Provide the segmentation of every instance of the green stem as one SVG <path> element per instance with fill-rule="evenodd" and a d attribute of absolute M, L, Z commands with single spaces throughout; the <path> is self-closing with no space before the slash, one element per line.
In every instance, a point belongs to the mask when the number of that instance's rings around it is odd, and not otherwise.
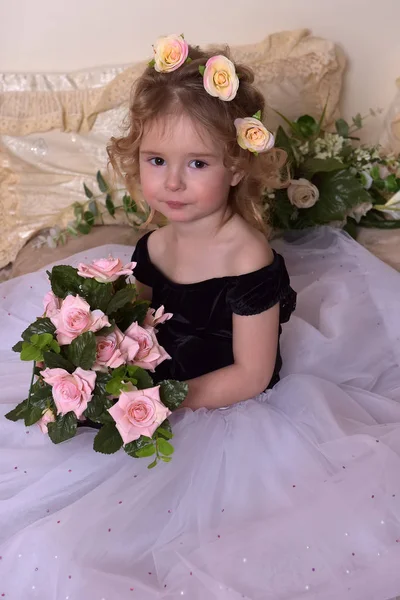
<path fill-rule="evenodd" d="M 28 404 L 29 404 L 31 393 L 31 391 L 35 374 L 36 361 L 33 361 L 33 366 L 31 379 L 28 396 Z"/>

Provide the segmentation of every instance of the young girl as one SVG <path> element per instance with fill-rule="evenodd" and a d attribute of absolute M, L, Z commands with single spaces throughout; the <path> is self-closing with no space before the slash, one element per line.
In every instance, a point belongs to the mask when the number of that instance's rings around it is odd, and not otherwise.
<path fill-rule="evenodd" d="M 282 153 L 272 149 L 273 137 L 259 120 L 264 104 L 248 68 L 231 63 L 224 52 L 206 53 L 188 46 L 179 35 L 158 41 L 153 65 L 148 67 L 133 91 L 128 133 L 110 144 L 110 159 L 130 187 L 139 183 L 150 210 L 165 215 L 168 225 L 142 237 L 133 256 L 140 295 L 174 315 L 159 328 L 159 341 L 173 357 L 156 368 L 155 379 L 175 378 L 189 382 L 189 393 L 183 409 L 172 414 L 175 452 L 172 462 L 149 471 L 144 459 L 135 461 L 121 453 L 105 457 L 92 452 L 93 431 L 84 428 L 69 443 L 49 447 L 49 441 L 37 431 L 27 433 L 4 419 L 1 423 L 0 595 L 13 599 L 70 600 L 173 600 L 183 597 L 193 600 L 343 600 L 384 600 L 400 594 L 400 377 L 399 358 L 400 322 L 395 300 L 400 292 L 400 277 L 343 234 L 326 228 L 299 238 L 290 244 L 280 241 L 272 251 L 263 230 L 260 205 L 263 186 L 284 184 Z M 0 377 L 5 414 L 25 394 L 30 374 L 8 349 L 38 310 L 47 284 L 43 271 L 2 285 L 4 320 Z M 107 254 L 126 257 L 127 249 L 117 245 L 85 252 L 85 260 Z M 296 299 L 281 253 L 285 256 L 300 303 L 293 317 Z M 29 284 L 32 288 L 29 302 L 20 299 Z M 282 341 L 283 366 L 278 342 L 285 322 Z M 75 265 L 83 258 L 79 254 L 69 261 Z"/>

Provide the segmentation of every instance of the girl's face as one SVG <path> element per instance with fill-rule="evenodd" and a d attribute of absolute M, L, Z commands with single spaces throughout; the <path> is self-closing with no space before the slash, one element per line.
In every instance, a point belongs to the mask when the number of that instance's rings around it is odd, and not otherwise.
<path fill-rule="evenodd" d="M 144 197 L 151 208 L 163 214 L 171 222 L 189 222 L 201 219 L 218 212 L 224 213 L 227 206 L 230 187 L 238 184 L 242 176 L 223 166 L 223 148 L 214 141 L 206 130 L 201 130 L 199 125 L 195 126 L 190 117 L 183 113 L 176 116 L 172 115 L 152 122 L 144 131 L 140 146 L 140 180 Z"/>

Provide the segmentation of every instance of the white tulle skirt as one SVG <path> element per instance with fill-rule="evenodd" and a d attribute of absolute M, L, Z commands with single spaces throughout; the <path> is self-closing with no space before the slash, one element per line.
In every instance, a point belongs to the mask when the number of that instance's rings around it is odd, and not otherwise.
<path fill-rule="evenodd" d="M 37 428 L 10 422 L 1 417 L 26 396 L 32 368 L 9 350 L 27 324 L 42 312 L 41 300 L 48 287 L 44 270 L 0 285 L 0 407 L 0 600 L 173 600 L 183 598 L 190 600 L 386 600 L 400 593 L 400 276 L 343 234 L 326 228 L 290 243 L 280 241 L 274 247 L 284 255 L 298 296 L 298 308 L 282 335 L 283 368 L 281 381 L 273 390 L 251 400 L 220 410 L 177 411 L 173 416 L 175 454 L 171 463 L 147 470 L 148 459 L 132 459 L 122 452 L 107 457 L 92 451 L 94 431 L 83 427 L 72 440 L 55 447 Z M 117 245 L 94 249 L 69 258 L 71 265 L 110 253 L 127 259 L 133 249 Z"/>

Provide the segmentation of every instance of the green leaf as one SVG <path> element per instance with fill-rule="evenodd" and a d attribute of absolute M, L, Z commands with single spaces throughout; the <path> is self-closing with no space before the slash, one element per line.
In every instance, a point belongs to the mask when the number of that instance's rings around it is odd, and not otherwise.
<path fill-rule="evenodd" d="M 354 117 L 352 119 L 353 123 L 356 127 L 357 129 L 361 129 L 363 125 L 362 122 L 362 117 L 360 113 L 359 113 Z"/>
<path fill-rule="evenodd" d="M 83 208 L 81 204 L 77 203 L 75 203 L 74 208 L 74 214 L 77 220 L 79 221 L 82 219 L 83 213 Z"/>
<path fill-rule="evenodd" d="M 98 172 L 97 170 L 96 177 L 99 188 L 102 193 L 105 193 L 109 191 L 109 187 L 107 183 L 99 170 Z"/>
<path fill-rule="evenodd" d="M 156 432 L 156 436 L 158 437 L 162 437 L 167 440 L 171 439 L 173 438 L 173 434 L 168 420 L 165 420 L 162 425 L 157 428 Z"/>
<path fill-rule="evenodd" d="M 160 456 L 161 460 L 167 463 L 170 462 L 171 462 L 172 458 L 167 456 Z"/>
<path fill-rule="evenodd" d="M 105 387 L 107 394 L 117 397 L 120 395 L 121 389 L 123 385 L 121 379 L 122 378 L 118 378 L 114 377 L 108 381 Z"/>
<path fill-rule="evenodd" d="M 87 418 L 95 422 L 104 423 L 109 423 L 113 424 L 114 420 L 110 414 L 107 409 L 113 405 L 113 400 L 105 396 L 99 396 L 95 394 L 92 398 L 88 403 L 87 407 L 83 414 Z"/>
<path fill-rule="evenodd" d="M 137 454 L 140 450 L 149 446 L 153 446 L 155 452 L 154 442 L 152 439 L 146 436 L 141 436 L 136 440 L 124 445 L 124 451 L 130 456 L 136 458 L 140 457 Z"/>
<path fill-rule="evenodd" d="M 84 190 L 86 197 L 90 199 L 91 198 L 94 196 L 93 192 L 87 187 L 85 183 L 83 183 Z"/>
<path fill-rule="evenodd" d="M 159 438 L 157 443 L 158 445 L 159 451 L 164 455 L 169 456 L 173 454 L 174 450 L 173 446 L 166 440 L 163 438 Z"/>
<path fill-rule="evenodd" d="M 85 223 L 81 223 L 77 225 L 77 229 L 81 234 L 86 235 L 90 233 L 92 228 L 89 224 Z"/>
<path fill-rule="evenodd" d="M 112 200 L 111 194 L 108 193 L 106 196 L 106 207 L 109 213 L 113 218 L 115 214 L 115 208 L 114 204 Z"/>
<path fill-rule="evenodd" d="M 280 112 L 275 109 L 273 109 L 275 113 L 279 115 L 283 120 L 290 128 L 295 135 L 298 135 L 299 131 L 298 133 L 297 125 L 296 123 L 290 120 L 284 115 Z"/>
<path fill-rule="evenodd" d="M 63 299 L 68 295 L 78 295 L 81 283 L 81 279 L 76 269 L 68 265 L 59 265 L 53 267 L 50 277 L 51 287 L 54 294 L 59 298 Z"/>
<path fill-rule="evenodd" d="M 96 381 L 94 391 L 94 395 L 103 396 L 107 395 L 106 394 L 106 386 L 107 382 L 111 379 L 111 376 L 107 373 L 105 373 L 98 371 L 96 373 Z"/>
<path fill-rule="evenodd" d="M 124 307 L 123 311 L 117 313 L 115 319 L 116 323 L 123 333 L 125 332 L 133 322 L 137 322 L 140 325 L 142 325 L 147 314 L 147 311 L 150 305 L 150 302 L 144 301 L 138 301 L 133 305 L 129 305 Z"/>
<path fill-rule="evenodd" d="M 52 352 L 43 352 L 43 359 L 46 367 L 51 368 L 60 368 L 65 370 L 70 373 L 71 373 L 75 370 L 75 366 L 69 361 L 65 358 L 59 354 Z"/>
<path fill-rule="evenodd" d="M 304 177 L 310 180 L 316 173 L 323 172 L 329 172 L 334 171 L 343 170 L 344 164 L 340 161 L 336 159 L 332 158 L 323 159 L 311 158 L 307 158 L 299 167 L 299 176 Z"/>
<path fill-rule="evenodd" d="M 166 407 L 172 411 L 178 408 L 186 398 L 188 391 L 188 387 L 187 383 L 173 380 L 167 380 L 160 383 L 160 394 L 161 400 Z"/>
<path fill-rule="evenodd" d="M 292 147 L 291 142 L 289 137 L 280 125 L 276 133 L 275 142 L 275 147 L 283 149 L 287 154 L 290 167 L 295 167 L 296 162 Z"/>
<path fill-rule="evenodd" d="M 29 406 L 26 410 L 25 412 L 24 419 L 25 426 L 30 426 L 34 424 L 41 419 L 41 418 L 43 414 L 43 410 L 41 407 L 37 406 Z"/>
<path fill-rule="evenodd" d="M 98 209 L 96 200 L 91 200 L 88 205 L 88 208 L 89 210 L 95 217 L 98 216 Z"/>
<path fill-rule="evenodd" d="M 136 290 L 134 286 L 128 286 L 123 289 L 119 290 L 111 299 L 107 307 L 106 312 L 107 315 L 110 315 L 122 308 L 127 304 L 132 302 L 136 296 Z"/>
<path fill-rule="evenodd" d="M 397 179 L 395 174 L 390 174 L 384 181 L 386 190 L 390 193 L 394 193 L 398 191 L 398 186 Z"/>
<path fill-rule="evenodd" d="M 136 455 L 137 458 L 142 458 L 149 457 L 155 454 L 156 453 L 156 449 L 154 443 L 152 443 L 142 447 L 141 449 L 137 450 Z"/>
<path fill-rule="evenodd" d="M 148 66 L 151 68 L 153 68 L 155 64 L 155 60 L 153 58 L 152 60 L 148 62 Z"/>
<path fill-rule="evenodd" d="M 17 352 L 21 352 L 22 348 L 23 341 L 19 341 L 12 347 L 12 351 Z"/>
<path fill-rule="evenodd" d="M 337 133 L 341 136 L 345 138 L 349 138 L 349 126 L 347 122 L 343 119 L 337 119 L 335 123 Z"/>
<path fill-rule="evenodd" d="M 32 385 L 31 392 L 29 398 L 29 405 L 41 408 L 43 410 L 47 409 L 53 401 L 52 388 L 49 384 L 45 383 L 40 379 Z"/>
<path fill-rule="evenodd" d="M 146 370 L 140 367 L 136 367 L 136 371 L 134 375 L 134 377 L 136 380 L 136 384 L 135 384 L 139 390 L 150 388 L 154 386 L 154 384 L 153 380 L 149 374 Z"/>
<path fill-rule="evenodd" d="M 96 339 L 93 332 L 88 331 L 75 338 L 66 349 L 67 357 L 75 366 L 80 367 L 85 370 L 91 369 L 96 357 Z"/>
<path fill-rule="evenodd" d="M 205 68 L 205 66 L 203 65 L 199 65 L 199 73 L 203 76 L 204 76 Z"/>
<path fill-rule="evenodd" d="M 107 454 L 112 454 L 118 451 L 123 445 L 123 441 L 115 425 L 116 424 L 105 424 L 99 431 L 94 439 L 93 447 L 96 452 Z"/>
<path fill-rule="evenodd" d="M 317 138 L 320 133 L 322 128 L 326 113 L 328 104 L 329 97 L 329 93 L 328 96 L 328 97 L 324 106 L 322 113 L 318 122 L 317 127 L 316 133 L 315 134 Z"/>
<path fill-rule="evenodd" d="M 86 222 L 89 226 L 93 226 L 95 222 L 95 215 L 90 211 L 85 211 L 83 215 L 83 217 Z"/>
<path fill-rule="evenodd" d="M 122 198 L 124 208 L 127 213 L 136 213 L 137 211 L 137 206 L 133 199 L 127 194 L 124 194 L 123 199 Z"/>
<path fill-rule="evenodd" d="M 53 335 L 55 332 L 55 327 L 48 317 L 44 318 L 39 318 L 26 329 L 22 332 L 22 337 L 24 341 L 29 341 L 32 335 L 36 334 L 49 333 Z"/>
<path fill-rule="evenodd" d="M 157 459 L 154 460 L 154 461 L 149 464 L 147 468 L 150 469 L 154 468 L 157 464 Z"/>
<path fill-rule="evenodd" d="M 317 133 L 318 128 L 318 124 L 312 116 L 308 115 L 303 115 L 296 121 L 297 129 L 301 136 L 306 139 L 311 138 Z"/>
<path fill-rule="evenodd" d="M 355 240 L 357 239 L 357 222 L 352 218 L 348 218 L 346 224 L 343 229 Z"/>
<path fill-rule="evenodd" d="M 53 443 L 57 444 L 67 440 L 71 438 L 76 434 L 77 426 L 77 418 L 74 412 L 69 412 L 64 415 L 57 415 L 55 422 L 48 423 L 48 432 L 49 436 Z"/>
<path fill-rule="evenodd" d="M 187 64 L 191 63 L 192 61 L 193 60 L 189 57 L 188 57 L 185 62 Z"/>
<path fill-rule="evenodd" d="M 42 349 L 49 347 L 54 340 L 53 335 L 49 333 L 45 333 L 41 334 L 34 334 L 31 339 L 31 342 L 39 348 Z M 34 338 L 36 342 L 34 342 L 32 338 Z"/>
<path fill-rule="evenodd" d="M 42 353 L 40 349 L 33 345 L 28 342 L 23 342 L 20 357 L 22 361 L 41 361 L 42 359 Z"/>
<path fill-rule="evenodd" d="M 79 295 L 83 297 L 89 304 L 92 310 L 99 309 L 104 313 L 112 297 L 113 290 L 112 283 L 102 283 L 90 278 L 85 278 L 81 283 L 79 291 Z"/>
<path fill-rule="evenodd" d="M 61 349 L 57 341 L 53 339 L 49 346 L 50 350 L 51 350 L 57 354 L 60 354 L 61 350 Z"/>
<path fill-rule="evenodd" d="M 253 118 L 260 120 L 262 119 L 262 115 L 261 110 L 258 110 L 253 116 Z"/>
<path fill-rule="evenodd" d="M 21 419 L 24 419 L 28 406 L 28 399 L 25 399 L 25 400 L 18 404 L 16 407 L 6 414 L 5 413 L 5 418 L 14 422 L 15 422 Z"/>

